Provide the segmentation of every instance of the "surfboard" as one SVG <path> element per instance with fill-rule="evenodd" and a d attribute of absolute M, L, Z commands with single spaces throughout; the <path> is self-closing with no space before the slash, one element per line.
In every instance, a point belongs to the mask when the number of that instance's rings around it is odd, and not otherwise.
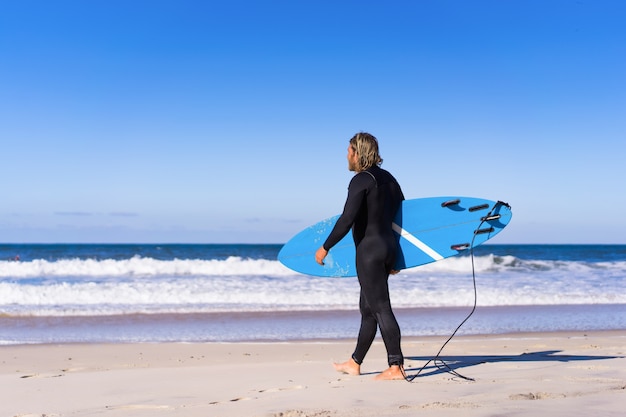
<path fill-rule="evenodd" d="M 403 201 L 392 225 L 398 242 L 398 250 L 395 270 L 407 269 L 437 261 L 466 252 L 490 239 L 502 231 L 511 220 L 512 214 L 510 206 L 503 202 L 470 197 L 445 196 L 413 199 Z M 304 274 L 323 277 L 345 277 L 356 276 L 356 251 L 351 231 L 329 251 L 323 266 L 315 262 L 314 254 L 327 238 L 339 217 L 336 215 L 308 227 L 297 234 L 282 247 L 277 258 L 282 264 L 295 271 Z"/>

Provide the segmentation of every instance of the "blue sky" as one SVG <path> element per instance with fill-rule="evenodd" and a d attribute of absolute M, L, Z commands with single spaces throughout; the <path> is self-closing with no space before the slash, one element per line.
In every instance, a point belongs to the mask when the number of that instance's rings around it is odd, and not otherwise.
<path fill-rule="evenodd" d="M 448 1 L 444 0 L 386 1 L 185 1 L 0 1 L 0 183 L 4 192 L 0 209 L 0 242 L 92 242 L 283 243 L 305 226 L 341 211 L 350 177 L 345 158 L 348 139 L 357 131 L 369 131 L 378 137 L 385 167 L 399 179 L 407 198 L 456 195 L 507 201 L 513 209 L 513 220 L 493 243 L 626 243 L 626 191 L 626 1 Z"/>

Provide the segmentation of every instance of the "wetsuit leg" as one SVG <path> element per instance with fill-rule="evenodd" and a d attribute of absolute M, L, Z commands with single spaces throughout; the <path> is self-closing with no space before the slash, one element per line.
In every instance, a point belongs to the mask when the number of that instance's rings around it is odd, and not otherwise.
<path fill-rule="evenodd" d="M 378 323 L 367 302 L 362 288 L 361 288 L 359 307 L 360 305 L 361 323 L 355 350 L 352 357 L 355 362 L 360 365 L 363 361 L 376 335 L 378 327 Z"/>
<path fill-rule="evenodd" d="M 361 323 L 361 328 L 353 358 L 358 363 L 363 360 L 375 336 L 376 330 L 375 322 L 380 329 L 387 352 L 389 365 L 403 365 L 403 357 L 400 344 L 401 335 L 400 329 L 391 307 L 388 285 L 389 272 L 393 263 L 389 263 L 389 252 L 386 247 L 369 247 L 362 245 L 357 252 L 357 268 L 359 280 L 361 287 L 361 297 L 360 306 L 362 318 Z"/>

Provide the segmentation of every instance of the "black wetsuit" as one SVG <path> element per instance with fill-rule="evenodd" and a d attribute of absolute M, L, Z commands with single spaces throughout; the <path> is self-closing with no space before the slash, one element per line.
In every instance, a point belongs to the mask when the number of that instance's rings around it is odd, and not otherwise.
<path fill-rule="evenodd" d="M 352 227 L 354 241 L 356 246 L 356 268 L 361 289 L 360 298 L 361 325 L 355 351 L 352 356 L 356 363 L 361 364 L 375 337 L 378 325 L 387 351 L 389 365 L 403 365 L 403 357 L 400 345 L 400 329 L 391 307 L 388 286 L 389 273 L 393 268 L 396 256 L 397 240 L 392 229 L 392 222 L 404 196 L 398 183 L 390 173 L 375 166 L 367 170 L 357 173 L 351 181 L 348 190 L 348 195 L 343 212 L 324 244 L 324 249 L 329 250 L 345 236 Z"/>

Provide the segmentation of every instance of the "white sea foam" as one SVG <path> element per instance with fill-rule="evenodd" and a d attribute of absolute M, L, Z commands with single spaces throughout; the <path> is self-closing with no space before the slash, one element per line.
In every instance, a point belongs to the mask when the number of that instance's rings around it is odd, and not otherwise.
<path fill-rule="evenodd" d="M 250 259 L 233 256 L 223 260 L 208 260 L 186 259 L 160 260 L 136 256 L 132 258 L 123 260 L 64 259 L 53 261 L 38 259 L 26 262 L 0 261 L 0 279 L 82 277 L 107 278 L 175 276 L 179 277 L 194 276 L 263 276 L 283 277 L 295 274 L 277 261 L 262 259 Z M 506 273 L 525 272 L 540 273 L 554 271 L 582 274 L 586 273 L 621 274 L 626 273 L 626 261 L 616 262 L 598 262 L 594 263 L 574 261 L 534 260 L 522 260 L 512 256 L 503 256 L 488 255 L 473 258 L 476 272 L 495 273 Z M 455 274 L 464 274 L 471 270 L 472 265 L 469 257 L 453 257 L 442 261 L 403 271 L 406 274 L 442 273 Z"/>
<path fill-rule="evenodd" d="M 224 260 L 189 260 L 185 259 L 161 260 L 136 256 L 132 258 L 123 260 L 64 259 L 55 261 L 48 261 L 39 259 L 27 262 L 20 262 L 0 261 L 0 278 L 8 277 L 13 278 L 62 277 L 110 277 L 143 276 L 217 276 L 260 275 L 284 276 L 294 274 L 277 261 L 258 259 L 243 259 L 239 257 L 229 257 Z"/>
<path fill-rule="evenodd" d="M 137 313 L 324 310 L 354 309 L 359 296 L 358 282 L 353 278 L 316 278 L 296 274 L 274 260 L 255 260 L 233 257 L 222 260 L 158 260 L 150 258 L 135 257 L 127 260 L 87 260 L 73 259 L 53 261 L 39 260 L 24 262 L 0 262 L 0 314 L 19 316 L 31 315 L 40 316 L 100 315 Z M 590 304 L 626 304 L 626 262 L 583 262 L 522 260 L 511 256 L 486 255 L 474 258 L 479 306 Z M 474 289 L 472 283 L 472 264 L 469 257 L 456 257 L 404 271 L 390 278 L 392 301 L 397 308 L 471 306 L 474 300 Z"/>

